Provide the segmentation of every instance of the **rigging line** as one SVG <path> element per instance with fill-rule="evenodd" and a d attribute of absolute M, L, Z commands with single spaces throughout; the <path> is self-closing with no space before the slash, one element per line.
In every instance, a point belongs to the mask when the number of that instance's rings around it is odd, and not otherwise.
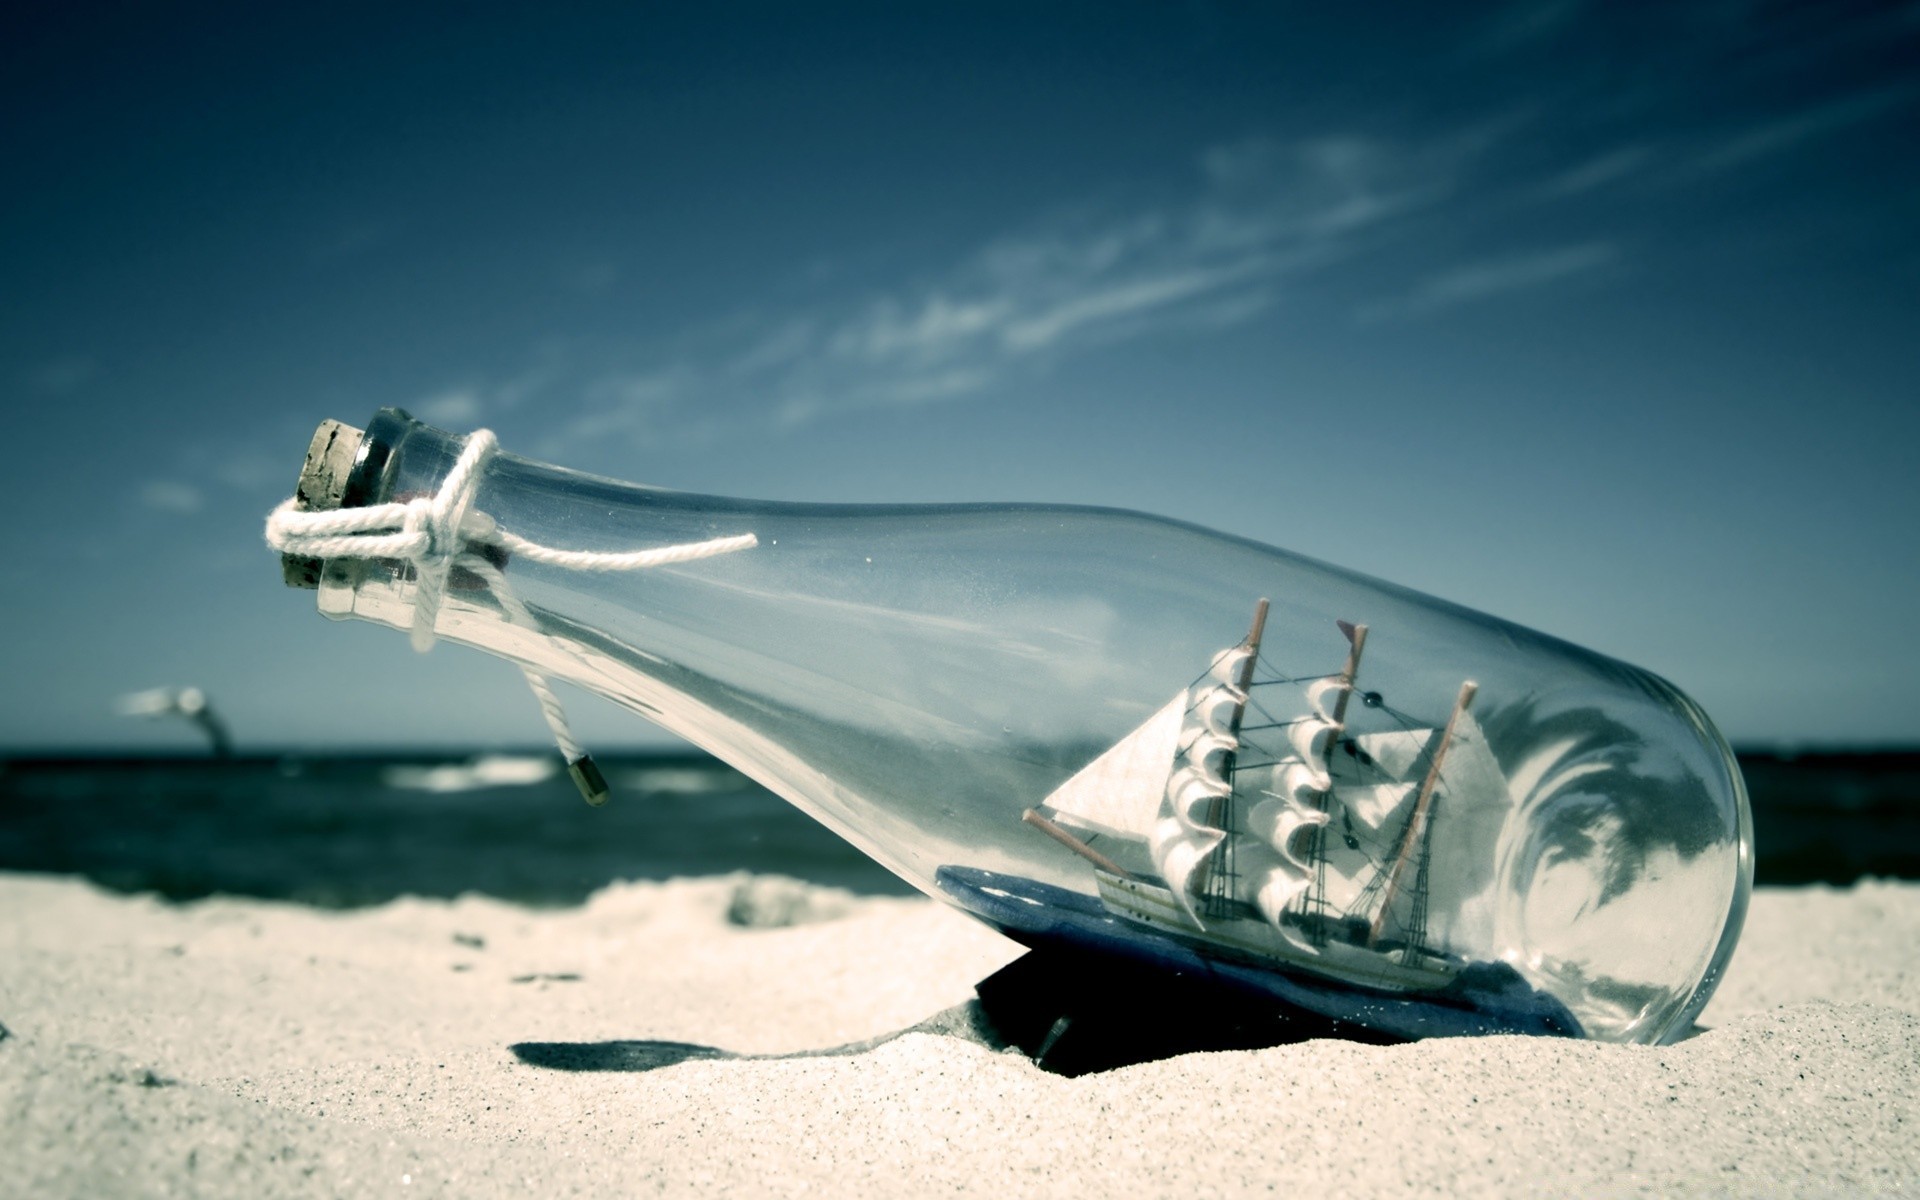
<path fill-rule="evenodd" d="M 1211 667 L 1190 680 L 1185 688 L 1190 692 L 1204 682 L 1211 682 L 1214 687 L 1222 688 L 1232 691 L 1237 691 L 1233 684 L 1219 680 L 1214 676 Z"/>
<path fill-rule="evenodd" d="M 1271 727 L 1277 727 L 1280 723 L 1279 718 L 1264 705 L 1250 698 L 1247 707 L 1257 715 L 1266 719 Z M 1243 717 L 1242 729 L 1246 728 Z"/>
<path fill-rule="evenodd" d="M 1363 760 L 1356 750 L 1354 738 L 1350 735 L 1339 739 L 1335 748 L 1344 748 L 1347 752 L 1347 762 L 1352 765 L 1356 773 L 1362 775 L 1359 786 L 1367 786 L 1376 781 L 1365 778 L 1365 772 L 1374 772 L 1388 783 L 1392 781 L 1383 768 L 1370 756 Z"/>
<path fill-rule="evenodd" d="M 1317 682 L 1324 679 L 1337 677 L 1340 672 L 1329 672 L 1313 675 L 1293 676 L 1279 671 L 1275 668 L 1274 677 L 1260 682 L 1267 683 L 1296 684 Z"/>
<path fill-rule="evenodd" d="M 1199 710 L 1201 701 L 1199 697 L 1196 697 L 1187 704 L 1182 713 L 1183 718 L 1194 716 Z"/>
<path fill-rule="evenodd" d="M 1272 662 L 1263 661 L 1257 664 L 1257 669 L 1264 671 L 1265 678 L 1264 682 L 1274 682 L 1285 683 L 1294 682 L 1290 674 Z"/>
<path fill-rule="evenodd" d="M 1391 839 L 1387 838 L 1380 830 L 1363 825 L 1357 828 L 1352 823 L 1349 813 L 1343 831 L 1352 837 L 1360 846 L 1381 849 L 1391 846 Z"/>
<path fill-rule="evenodd" d="M 1263 732 L 1284 729 L 1287 723 L 1275 719 L 1271 713 L 1261 712 L 1257 715 L 1267 718 L 1267 720 L 1250 725 L 1243 722 L 1242 729 L 1243 734 L 1250 732 Z"/>
<path fill-rule="evenodd" d="M 1189 683 L 1186 688 L 1189 698 L 1182 715 L 1190 715 L 1195 712 L 1200 702 L 1200 698 L 1204 694 L 1195 690 L 1199 680 L 1195 680 Z M 1202 676 L 1202 680 L 1209 676 Z"/>
<path fill-rule="evenodd" d="M 1277 728 L 1296 723 L 1300 720 L 1311 719 L 1319 719 L 1318 717 L 1306 718 L 1293 718 L 1283 721 L 1264 705 L 1249 697 L 1249 708 L 1267 719 L 1271 724 L 1265 727 Z"/>
<path fill-rule="evenodd" d="M 1387 704 L 1383 700 L 1380 704 L 1372 706 L 1401 722 L 1404 728 L 1410 730 L 1420 723 L 1419 719 L 1404 711 Z"/>
<path fill-rule="evenodd" d="M 1419 723 L 1417 719 L 1401 710 L 1383 704 L 1378 707 L 1400 725 L 1399 732 L 1416 733 L 1423 729 L 1431 733 L 1436 731 L 1432 725 Z M 1433 750 L 1430 739 L 1429 744 L 1423 747 L 1413 761 L 1415 765 L 1430 759 Z"/>

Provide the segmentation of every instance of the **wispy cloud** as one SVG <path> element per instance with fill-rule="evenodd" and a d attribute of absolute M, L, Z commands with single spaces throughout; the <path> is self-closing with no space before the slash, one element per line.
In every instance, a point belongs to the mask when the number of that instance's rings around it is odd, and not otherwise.
<path fill-rule="evenodd" d="M 687 448 L 712 442 L 721 430 L 714 418 L 682 411 L 700 390 L 688 366 L 670 366 L 654 370 L 606 371 L 579 383 L 581 403 L 573 412 L 553 425 L 545 438 L 533 447 L 543 457 L 564 457 L 581 446 L 608 442 L 666 444 Z"/>
<path fill-rule="evenodd" d="M 204 507 L 205 501 L 201 491 L 189 484 L 174 480 L 154 480 L 143 485 L 138 494 L 139 502 L 145 507 L 158 511 L 177 514 L 189 514 L 198 512 Z"/>
<path fill-rule="evenodd" d="M 416 415 L 432 423 L 456 427 L 474 424 L 513 410 L 529 402 L 570 387 L 579 371 L 577 348 L 552 341 L 539 347 L 526 367 L 501 379 L 470 380 L 430 391 L 407 402 L 406 407 Z"/>
<path fill-rule="evenodd" d="M 1761 122 L 1712 145 L 1694 159 L 1688 174 L 1694 176 L 1712 175 L 1761 162 L 1802 148 L 1819 139 L 1876 118 L 1899 108 L 1911 106 L 1920 96 L 1920 88 L 1904 83 L 1849 95 L 1797 112 Z"/>
<path fill-rule="evenodd" d="M 1119 340 L 1183 335 L 1255 321 L 1307 274 L 1376 248 L 1458 193 L 1477 162 L 1507 130 L 1496 121 L 1415 143 L 1348 134 L 1299 139 L 1252 138 L 1216 145 L 1199 154 L 1184 188 L 1127 209 L 1091 204 L 1061 211 L 988 241 L 943 269 L 862 297 L 828 297 L 792 310 L 734 318 L 678 339 L 671 355 L 600 365 L 562 383 L 581 400 L 579 412 L 559 425 L 548 450 L 610 437 L 704 441 L 728 425 L 787 430 L 839 414 L 940 403 L 990 392 L 1059 359 Z M 463 388 L 439 397 L 459 397 L 462 413 L 499 407 L 487 388 Z"/>
<path fill-rule="evenodd" d="M 477 390 L 470 388 L 455 388 L 429 395 L 416 402 L 413 407 L 416 415 L 429 422 L 449 426 L 467 425 L 479 418 L 483 410 L 483 405 Z"/>
<path fill-rule="evenodd" d="M 1617 184 L 1644 171 L 1655 160 L 1651 148 L 1645 145 L 1634 144 L 1620 147 L 1580 161 L 1549 177 L 1534 189 L 1534 198 L 1544 200 L 1559 200 L 1577 198 Z"/>
<path fill-rule="evenodd" d="M 1502 9 L 1481 24 L 1468 39 L 1464 49 L 1469 57 L 1495 57 L 1515 52 L 1556 36 L 1574 22 L 1585 6 L 1582 0 L 1521 0 Z"/>
<path fill-rule="evenodd" d="M 1611 243 L 1597 242 L 1552 249 L 1523 255 L 1502 257 L 1456 267 L 1428 277 L 1402 296 L 1365 307 L 1360 314 L 1363 320 L 1373 320 L 1420 315 L 1515 293 L 1534 290 L 1588 276 L 1619 262 L 1620 251 Z"/>

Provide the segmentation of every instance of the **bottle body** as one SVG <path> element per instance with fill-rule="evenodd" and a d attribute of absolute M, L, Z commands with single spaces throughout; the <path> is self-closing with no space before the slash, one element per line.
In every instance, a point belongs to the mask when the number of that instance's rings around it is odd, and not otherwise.
<path fill-rule="evenodd" d="M 505 605 L 484 580 L 455 569 L 437 613 L 436 632 L 596 691 L 731 762 L 921 889 L 1032 941 L 1079 932 L 1232 970 L 1265 971 L 1343 996 L 1341 1003 L 1480 1006 L 1472 971 L 1500 965 L 1491 989 L 1551 998 L 1585 1036 L 1647 1042 L 1677 1037 L 1705 1001 L 1736 939 L 1750 883 L 1750 817 L 1727 746 L 1689 699 L 1655 676 L 1529 630 L 1270 547 L 1135 513 L 1037 506 L 852 507 L 751 502 L 638 488 L 500 454 L 481 473 L 472 507 L 523 538 L 580 549 L 631 549 L 752 532 L 759 544 L 745 552 L 627 575 L 500 559 L 519 603 Z M 372 423 L 347 503 L 376 503 L 434 492 L 460 452 L 459 440 L 388 411 Z M 322 612 L 409 627 L 419 580 L 405 562 L 330 560 L 319 581 Z"/>

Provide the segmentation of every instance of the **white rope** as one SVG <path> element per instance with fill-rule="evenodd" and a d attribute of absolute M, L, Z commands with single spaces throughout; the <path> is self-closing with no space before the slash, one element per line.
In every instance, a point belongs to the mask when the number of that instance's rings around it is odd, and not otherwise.
<path fill-rule="evenodd" d="M 499 528 L 490 516 L 472 508 L 484 467 L 497 450 L 497 437 L 484 428 L 469 435 L 461 454 L 433 496 L 344 509 L 307 511 L 290 497 L 268 515 L 265 534 L 268 545 L 281 553 L 310 558 L 376 558 L 406 561 L 413 566 L 417 581 L 410 632 L 411 645 L 422 654 L 434 645 L 438 613 L 450 574 L 456 565 L 479 576 L 512 622 L 538 630 L 540 624 L 507 583 L 504 573 L 475 547 L 496 547 L 524 560 L 571 570 L 601 572 L 637 570 L 698 560 L 757 546 L 757 538 L 752 532 L 686 544 L 629 551 L 569 550 L 542 545 Z M 545 676 L 522 664 L 522 670 L 576 783 L 591 804 L 605 802 L 605 782 L 573 735 L 560 701 Z"/>
<path fill-rule="evenodd" d="M 520 668 L 539 705 L 565 761 L 571 766 L 587 756 L 574 737 L 559 698 L 544 675 L 520 663 Z M 504 576 L 492 562 L 480 555 L 462 554 L 457 565 L 472 571 L 486 582 L 512 620 L 537 628 L 537 621 L 506 582 Z"/>
<path fill-rule="evenodd" d="M 703 542 L 626 552 L 612 552 L 561 550 L 534 543 L 504 530 L 496 530 L 489 540 L 517 556 L 547 565 L 582 571 L 623 571 L 677 564 L 757 546 L 757 537 L 751 533 L 718 538 Z"/>

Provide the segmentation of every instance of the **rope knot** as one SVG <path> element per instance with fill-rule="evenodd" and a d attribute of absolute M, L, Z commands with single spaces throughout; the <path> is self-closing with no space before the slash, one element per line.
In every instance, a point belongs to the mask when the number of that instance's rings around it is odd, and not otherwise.
<path fill-rule="evenodd" d="M 432 557 L 447 540 L 437 531 L 434 517 L 434 502 L 432 498 L 423 496 L 401 502 L 404 510 L 401 522 L 401 528 L 403 532 L 421 539 L 417 553 L 406 556 L 411 559 Z"/>
<path fill-rule="evenodd" d="M 473 507 L 483 470 L 497 450 L 497 437 L 485 428 L 469 435 L 460 454 L 434 494 L 389 503 L 334 510 L 308 511 L 291 498 L 275 508 L 266 519 L 265 539 L 274 550 L 311 558 L 376 558 L 401 560 L 413 566 L 416 582 L 409 633 L 414 650 L 424 653 L 434 645 L 438 613 L 454 566 L 471 569 L 492 593 L 510 622 L 539 629 L 539 621 L 516 596 L 496 562 L 475 548 L 495 548 L 547 566 L 586 571 L 628 571 L 691 561 L 753 547 L 759 540 L 749 533 L 686 544 L 618 552 L 568 550 L 541 545 L 500 528 L 491 516 Z M 573 738 L 558 699 L 542 674 L 520 665 L 578 785 L 591 804 L 605 801 L 605 783 Z"/>

